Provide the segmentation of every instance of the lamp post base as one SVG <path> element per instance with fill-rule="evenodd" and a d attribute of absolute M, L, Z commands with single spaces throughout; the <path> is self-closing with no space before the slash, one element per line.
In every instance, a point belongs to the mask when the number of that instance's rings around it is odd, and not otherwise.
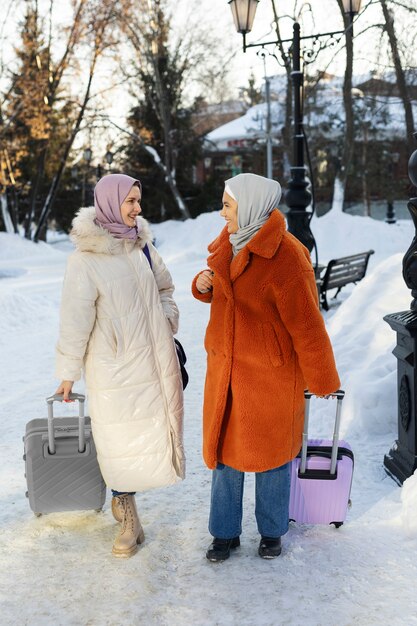
<path fill-rule="evenodd" d="M 384 468 L 387 473 L 392 478 L 401 486 L 407 478 L 411 476 L 417 468 L 417 456 L 415 456 L 408 450 L 397 440 L 396 440 L 393 445 L 388 454 L 384 455 Z"/>
<path fill-rule="evenodd" d="M 392 353 L 397 359 L 397 399 L 398 421 L 398 437 L 389 452 L 384 457 L 384 465 L 388 474 L 400 485 L 417 470 L 417 311 L 410 310 L 387 315 L 383 318 L 397 334 L 397 343 Z"/>

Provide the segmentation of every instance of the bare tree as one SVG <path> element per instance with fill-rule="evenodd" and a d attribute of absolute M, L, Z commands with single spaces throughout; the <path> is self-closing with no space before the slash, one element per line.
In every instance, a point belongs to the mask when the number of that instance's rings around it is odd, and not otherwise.
<path fill-rule="evenodd" d="M 67 31 L 66 42 L 64 32 L 59 33 L 60 43 L 65 41 L 64 50 L 58 61 L 54 61 L 52 53 L 53 43 L 52 31 L 54 0 L 49 0 L 46 20 L 41 16 L 38 5 L 38 0 L 31 0 L 26 3 L 25 15 L 21 28 L 21 45 L 14 49 L 18 66 L 11 74 L 11 83 L 3 103 L 4 117 L 0 135 L 3 146 L 3 155 L 7 152 L 6 167 L 8 174 L 8 184 L 14 198 L 14 189 L 24 190 L 28 196 L 28 206 L 23 224 L 26 238 L 31 238 L 32 223 L 36 220 L 36 208 L 39 203 L 41 184 L 45 185 L 45 166 L 54 171 L 54 161 L 48 158 L 52 144 L 55 151 L 59 150 L 64 138 L 65 131 L 72 114 L 70 101 L 65 99 L 61 83 L 75 49 L 85 29 L 85 11 L 88 0 L 73 0 L 74 11 L 73 20 Z"/>
<path fill-rule="evenodd" d="M 54 67 L 52 56 L 52 25 L 54 4 L 54 0 L 50 0 L 48 20 L 49 24 L 48 33 L 48 40 L 46 53 L 47 77 L 44 87 L 44 98 L 48 108 L 48 114 L 50 118 L 53 114 L 56 103 L 59 96 L 61 84 L 64 74 L 68 67 L 75 48 L 80 39 L 85 28 L 84 21 L 84 14 L 87 4 L 87 0 L 77 0 L 75 7 L 73 20 L 70 27 L 65 48 L 61 57 Z M 44 175 L 45 166 L 51 139 L 51 135 L 49 132 L 47 137 L 43 138 L 39 150 L 35 178 L 32 184 L 30 206 L 26 220 L 25 229 L 26 237 L 30 237 L 31 225 L 35 218 L 36 206 L 40 184 Z M 35 242 L 39 238 L 38 227 L 35 236 Z M 55 192 L 52 196 L 52 204 L 55 197 Z M 62 174 L 58 178 L 58 185 Z"/>
<path fill-rule="evenodd" d="M 145 86 L 150 75 L 152 79 L 152 88 L 146 91 L 146 96 L 150 102 L 159 122 L 162 131 L 163 141 L 162 155 L 142 137 L 136 133 L 128 133 L 136 138 L 139 144 L 153 159 L 158 168 L 163 171 L 166 182 L 171 192 L 180 213 L 185 218 L 189 218 L 190 214 L 178 188 L 176 177 L 177 155 L 176 130 L 173 124 L 173 110 L 172 91 L 167 83 L 166 70 L 163 77 L 162 72 L 167 69 L 169 62 L 173 72 L 177 73 L 177 82 L 180 83 L 188 68 L 189 58 L 179 43 L 173 50 L 168 50 L 169 40 L 169 20 L 164 0 L 122 0 L 119 15 L 121 24 L 132 46 L 134 53 L 135 78 Z"/>
<path fill-rule="evenodd" d="M 4 141 L 4 136 L 8 126 L 5 122 L 2 112 L 4 101 L 0 102 L 0 191 L 1 214 L 4 229 L 9 233 L 18 233 L 17 222 L 17 216 L 15 211 L 16 207 L 13 202 L 14 198 L 14 194 L 7 194 L 7 190 L 14 189 L 15 183 L 13 172 L 8 153 L 7 147 Z M 12 197 L 11 208 L 9 201 L 10 195 Z"/>
<path fill-rule="evenodd" d="M 333 195 L 332 208 L 339 207 L 343 210 L 346 184 L 350 166 L 354 152 L 354 118 L 352 88 L 353 62 L 353 30 L 352 30 L 349 16 L 345 14 L 342 0 L 337 0 L 338 5 L 342 15 L 345 31 L 345 46 L 346 60 L 343 85 L 343 98 L 345 117 L 344 137 L 343 146 L 339 169 L 335 177 Z"/>
<path fill-rule="evenodd" d="M 274 18 L 274 26 L 278 43 L 279 52 L 283 62 L 287 78 L 286 85 L 285 111 L 284 124 L 282 131 L 284 175 L 289 173 L 289 165 L 291 161 L 291 131 L 292 109 L 292 100 L 291 57 L 287 52 L 282 41 L 280 25 L 280 18 L 276 9 L 275 0 L 270 0 Z"/>
<path fill-rule="evenodd" d="M 394 9 L 390 8 L 387 0 L 380 0 L 385 22 L 385 29 L 388 37 L 395 70 L 397 84 L 401 100 L 403 104 L 405 116 L 407 150 L 410 155 L 414 149 L 413 133 L 415 129 L 414 124 L 412 105 L 405 74 L 399 50 L 399 42 L 395 31 L 394 18 Z M 408 11 L 413 10 L 407 6 Z M 413 9 L 416 13 L 416 8 Z"/>
<path fill-rule="evenodd" d="M 84 17 L 83 26 L 80 30 L 90 45 L 91 53 L 88 75 L 83 97 L 79 104 L 79 110 L 59 162 L 57 171 L 53 179 L 47 196 L 43 206 L 34 236 L 34 241 L 38 241 L 46 227 L 46 221 L 54 203 L 56 195 L 72 146 L 80 128 L 91 97 L 91 90 L 97 63 L 106 48 L 113 44 L 113 39 L 109 33 L 111 26 L 114 22 L 116 15 L 115 11 L 118 0 L 103 0 L 99 2 L 90 2 L 87 13 Z M 87 0 L 80 0 L 83 4 Z"/>

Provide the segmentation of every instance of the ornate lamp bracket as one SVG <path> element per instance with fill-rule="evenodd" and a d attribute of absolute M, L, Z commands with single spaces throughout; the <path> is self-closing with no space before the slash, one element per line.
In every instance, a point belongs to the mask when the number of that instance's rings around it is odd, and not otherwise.
<path fill-rule="evenodd" d="M 314 62 L 317 58 L 320 52 L 325 49 L 330 48 L 335 48 L 339 43 L 344 32 L 340 33 L 332 33 L 325 35 L 319 35 L 314 38 L 311 43 L 309 47 L 303 47 L 301 53 L 302 51 L 302 57 L 305 64 L 309 64 Z"/>

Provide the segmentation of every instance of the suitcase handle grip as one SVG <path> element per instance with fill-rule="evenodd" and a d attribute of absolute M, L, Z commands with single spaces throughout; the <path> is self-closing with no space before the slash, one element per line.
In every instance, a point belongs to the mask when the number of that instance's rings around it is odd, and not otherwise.
<path fill-rule="evenodd" d="M 54 402 L 63 402 L 63 395 L 62 393 L 60 394 L 55 394 L 47 398 L 46 399 L 46 403 L 51 404 Z M 69 396 L 69 400 L 77 400 L 80 402 L 84 402 L 85 400 L 85 395 L 76 393 L 70 392 Z"/>
<path fill-rule="evenodd" d="M 50 455 L 55 455 L 55 442 L 53 422 L 53 402 L 63 402 L 63 394 L 55 394 L 45 399 L 48 406 L 48 445 Z M 69 395 L 69 400 L 78 400 L 79 404 L 79 441 L 78 450 L 81 454 L 86 450 L 85 442 L 85 420 L 84 411 L 85 397 L 83 394 L 71 393 Z"/>
<path fill-rule="evenodd" d="M 334 427 L 331 459 L 330 468 L 330 474 L 335 474 L 337 461 L 339 435 L 342 401 L 345 395 L 344 390 L 340 389 L 329 395 L 329 396 L 337 398 L 337 403 L 335 423 Z M 305 473 L 306 469 L 307 459 L 308 431 L 309 410 L 311 397 L 315 395 L 307 390 L 305 390 L 304 394 L 306 402 L 305 403 L 305 409 L 304 426 L 302 438 L 302 447 L 300 469 L 301 474 Z"/>
<path fill-rule="evenodd" d="M 339 399 L 343 399 L 345 395 L 345 391 L 341 389 L 338 390 L 330 394 L 328 394 L 324 397 L 334 397 Z M 311 398 L 316 395 L 312 393 L 305 389 L 304 393 L 305 399 L 311 399 Z M 321 396 L 317 396 L 315 397 L 319 397 Z"/>

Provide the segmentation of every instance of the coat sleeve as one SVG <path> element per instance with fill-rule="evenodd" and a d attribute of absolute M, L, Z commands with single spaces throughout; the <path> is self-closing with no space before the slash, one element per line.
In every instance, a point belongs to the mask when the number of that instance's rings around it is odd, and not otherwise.
<path fill-rule="evenodd" d="M 173 454 L 173 461 L 177 474 L 181 479 L 185 479 L 186 465 L 186 459 L 184 450 L 183 435 L 183 415 L 182 413 L 175 418 L 174 419 L 171 413 L 170 419 L 170 423 L 173 436 L 173 443 L 174 447 Z"/>
<path fill-rule="evenodd" d="M 313 270 L 304 270 L 287 282 L 284 289 L 279 290 L 278 307 L 281 318 L 292 339 L 295 351 L 298 357 L 305 383 L 310 392 L 316 395 L 326 395 L 337 390 L 340 386 L 340 381 L 337 370 L 330 340 L 318 304 L 317 288 Z"/>
<path fill-rule="evenodd" d="M 87 345 L 96 319 L 96 300 L 98 296 L 98 291 L 88 272 L 87 267 L 80 257 L 75 254 L 69 257 L 64 280 L 61 304 L 59 340 L 56 349 L 56 376 L 61 380 L 67 380 L 76 381 L 80 379 Z"/>
<path fill-rule="evenodd" d="M 207 303 L 211 303 L 212 299 L 212 293 L 214 292 L 210 291 L 205 293 L 201 293 L 197 288 L 196 283 L 198 278 L 201 273 L 202 273 L 207 270 L 203 270 L 197 274 L 193 279 L 191 288 L 192 294 L 195 298 L 203 302 Z"/>
<path fill-rule="evenodd" d="M 175 289 L 171 275 L 158 252 L 152 244 L 148 243 L 148 246 L 152 262 L 152 268 L 158 289 L 163 310 L 170 324 L 173 334 L 178 333 L 179 319 L 179 311 L 176 303 L 173 298 L 173 294 Z"/>

